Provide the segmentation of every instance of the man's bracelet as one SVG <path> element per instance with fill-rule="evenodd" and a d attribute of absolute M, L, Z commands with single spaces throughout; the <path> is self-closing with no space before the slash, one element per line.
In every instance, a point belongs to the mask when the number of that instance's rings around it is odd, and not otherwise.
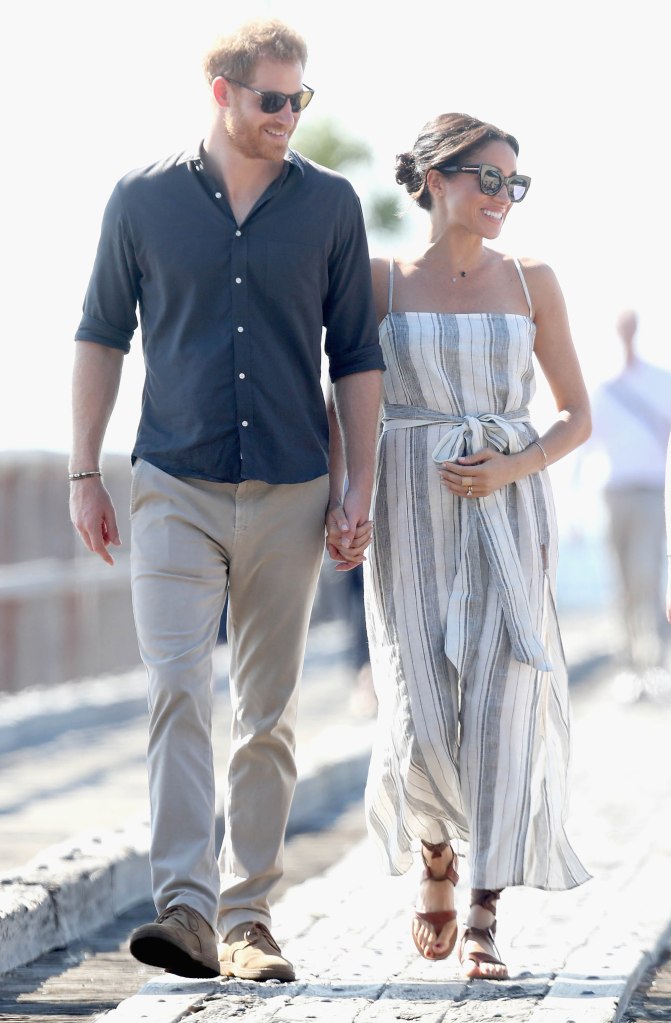
<path fill-rule="evenodd" d="M 90 471 L 78 472 L 68 474 L 68 481 L 75 481 L 87 478 L 96 477 L 102 478 L 102 472 L 99 470 L 94 470 Z"/>

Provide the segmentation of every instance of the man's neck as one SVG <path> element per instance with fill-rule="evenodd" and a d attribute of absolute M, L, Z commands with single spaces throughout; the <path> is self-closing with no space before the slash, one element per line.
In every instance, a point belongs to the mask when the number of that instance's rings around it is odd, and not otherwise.
<path fill-rule="evenodd" d="M 206 171 L 223 187 L 237 222 L 242 223 L 257 201 L 270 185 L 283 171 L 284 162 L 248 158 L 241 154 L 220 135 L 210 133 L 203 144 L 203 160 Z"/>

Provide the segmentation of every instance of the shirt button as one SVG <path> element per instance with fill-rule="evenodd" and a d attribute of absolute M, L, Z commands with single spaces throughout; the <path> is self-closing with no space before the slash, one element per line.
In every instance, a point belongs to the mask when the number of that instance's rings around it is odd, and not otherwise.
<path fill-rule="evenodd" d="M 246 376 L 244 372 L 242 372 L 239 374 L 239 378 L 241 379 L 245 379 L 245 375 Z"/>
<path fill-rule="evenodd" d="M 248 421 L 244 420 L 242 422 L 242 426 L 245 427 L 249 426 L 248 425 Z"/>
<path fill-rule="evenodd" d="M 242 326 L 238 326 L 237 331 L 240 333 L 244 332 L 244 328 Z"/>
<path fill-rule="evenodd" d="M 237 236 L 235 237 L 240 237 L 242 233 L 240 230 L 236 230 L 235 234 Z"/>
<path fill-rule="evenodd" d="M 216 193 L 215 191 L 215 196 L 218 200 L 219 199 L 222 197 L 222 193 L 218 191 Z"/>
<path fill-rule="evenodd" d="M 238 284 L 239 284 L 243 281 L 242 280 L 240 277 L 236 277 L 235 279 L 235 283 Z"/>

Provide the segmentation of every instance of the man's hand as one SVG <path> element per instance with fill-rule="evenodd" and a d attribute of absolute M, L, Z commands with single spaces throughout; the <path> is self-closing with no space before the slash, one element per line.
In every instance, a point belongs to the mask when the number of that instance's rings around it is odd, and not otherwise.
<path fill-rule="evenodd" d="M 344 504 L 338 501 L 331 502 L 327 511 L 326 522 L 326 545 L 329 556 L 337 563 L 335 571 L 348 571 L 365 561 L 364 552 L 372 540 L 373 523 L 368 517 L 368 512 L 363 512 L 359 506 L 361 503 L 354 493 L 347 492 Z"/>
<path fill-rule="evenodd" d="M 109 565 L 113 565 L 114 561 L 108 550 L 109 545 L 120 546 L 121 542 L 118 531 L 114 507 L 109 494 L 99 477 L 95 477 L 71 482 L 70 505 L 71 520 L 86 547 L 98 555 Z"/>

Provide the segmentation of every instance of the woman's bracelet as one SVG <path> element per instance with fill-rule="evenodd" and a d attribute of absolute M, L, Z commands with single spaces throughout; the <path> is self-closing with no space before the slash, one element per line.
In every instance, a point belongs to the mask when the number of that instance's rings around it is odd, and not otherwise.
<path fill-rule="evenodd" d="M 531 442 L 536 445 L 540 450 L 544 458 L 544 462 L 543 469 L 547 469 L 548 463 L 547 455 L 545 450 L 543 446 L 538 439 Z"/>
<path fill-rule="evenodd" d="M 75 481 L 88 478 L 97 477 L 102 478 L 102 472 L 99 470 L 94 470 L 90 471 L 78 472 L 68 474 L 68 481 Z"/>

